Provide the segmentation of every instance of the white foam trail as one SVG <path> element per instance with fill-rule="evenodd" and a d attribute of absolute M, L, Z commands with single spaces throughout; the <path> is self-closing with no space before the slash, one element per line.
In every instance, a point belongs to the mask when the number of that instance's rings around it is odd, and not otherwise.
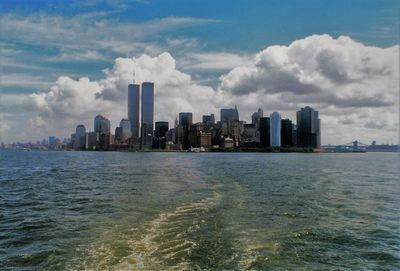
<path fill-rule="evenodd" d="M 193 266 L 188 257 L 191 251 L 197 244 L 192 241 L 187 239 L 189 233 L 196 231 L 207 221 L 198 219 L 198 214 L 203 213 L 208 211 L 220 202 L 221 195 L 215 191 L 212 196 L 197 202 L 189 203 L 179 207 L 171 211 L 162 213 L 157 217 L 148 223 L 144 236 L 138 240 L 132 240 L 131 245 L 133 253 L 129 256 L 122 259 L 118 265 L 113 270 L 202 270 L 197 267 Z"/>

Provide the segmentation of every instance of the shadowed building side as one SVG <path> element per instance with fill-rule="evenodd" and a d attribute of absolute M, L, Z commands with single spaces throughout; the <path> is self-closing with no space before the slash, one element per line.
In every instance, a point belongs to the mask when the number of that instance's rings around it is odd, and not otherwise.
<path fill-rule="evenodd" d="M 319 117 L 319 113 L 307 105 L 305 108 L 301 108 L 301 110 L 297 112 L 297 132 L 298 138 L 297 143 L 299 147 L 305 147 L 320 148 L 321 144 L 320 121 Z"/>
<path fill-rule="evenodd" d="M 259 121 L 260 142 L 260 146 L 263 148 L 270 147 L 270 118 L 268 117 L 261 117 Z"/>
<path fill-rule="evenodd" d="M 154 126 L 154 83 L 150 82 L 143 82 L 142 85 L 142 96 L 141 98 L 142 102 L 141 119 L 142 131 L 141 136 L 142 134 L 141 142 L 142 146 L 145 145 L 151 145 L 152 141 Z"/>
<path fill-rule="evenodd" d="M 133 139 L 137 142 L 139 135 L 139 118 L 140 90 L 140 86 L 137 84 L 129 84 L 128 87 L 128 118 L 130 122 L 131 126 L 131 135 Z"/>

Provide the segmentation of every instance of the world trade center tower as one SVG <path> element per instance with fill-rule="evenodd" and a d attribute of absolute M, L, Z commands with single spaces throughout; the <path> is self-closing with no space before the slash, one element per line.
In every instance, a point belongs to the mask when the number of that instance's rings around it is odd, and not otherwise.
<path fill-rule="evenodd" d="M 131 131 L 132 137 L 135 141 L 138 139 L 139 135 L 139 118 L 140 90 L 140 86 L 137 84 L 129 84 L 128 87 L 128 119 L 130 120 L 131 126 Z"/>
<path fill-rule="evenodd" d="M 154 115 L 154 83 L 150 82 L 142 82 L 142 95 L 141 97 L 142 101 L 141 114 L 142 112 L 141 119 L 142 130 L 141 137 L 142 145 L 147 145 L 151 144 L 151 140 L 153 135 Z"/>

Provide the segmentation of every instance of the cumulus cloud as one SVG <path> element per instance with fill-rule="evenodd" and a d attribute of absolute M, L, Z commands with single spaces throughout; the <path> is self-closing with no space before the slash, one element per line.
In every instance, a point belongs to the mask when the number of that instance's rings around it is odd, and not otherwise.
<path fill-rule="evenodd" d="M 155 57 L 144 55 L 137 58 L 117 58 L 112 68 L 104 70 L 104 78 L 94 82 L 84 77 L 77 80 L 63 76 L 58 79 L 48 92 L 35 93 L 30 95 L 31 100 L 28 106 L 39 115 L 31 119 L 31 125 L 40 128 L 42 123 L 46 122 L 56 130 L 61 128 L 68 125 L 70 132 L 77 124 L 82 123 L 92 128 L 93 117 L 100 113 L 111 119 L 113 124 L 118 124 L 120 119 L 127 117 L 127 85 L 132 82 L 134 73 L 137 82 L 151 81 L 155 83 L 155 119 L 172 121 L 180 111 L 191 111 L 199 118 L 203 112 L 216 111 L 212 100 L 216 92 L 210 87 L 199 85 L 192 81 L 191 76 L 176 69 L 175 59 L 168 53 L 163 53 Z"/>
<path fill-rule="evenodd" d="M 393 104 L 393 97 L 396 93 L 397 75 L 397 62 L 392 58 L 397 54 L 398 46 L 385 49 L 363 45 L 347 37 L 340 36 L 337 40 L 328 35 L 315 35 L 294 42 L 288 46 L 271 46 L 259 53 L 254 60 L 253 65 L 237 67 L 222 77 L 221 89 L 237 95 L 243 95 L 256 91 L 260 91 L 267 95 L 277 93 L 290 96 L 297 95 L 296 102 L 308 102 L 310 97 L 323 103 L 340 107 L 356 107 L 387 106 Z"/>
<path fill-rule="evenodd" d="M 373 136 L 397 139 L 396 135 L 398 124 L 398 55 L 399 45 L 388 48 L 380 48 L 372 46 L 367 46 L 348 37 L 341 36 L 336 39 L 328 35 L 314 35 L 293 42 L 287 46 L 271 46 L 257 54 L 251 65 L 237 67 L 221 77 L 220 91 L 237 97 L 237 101 L 250 99 L 264 105 L 264 109 L 281 110 L 294 118 L 294 115 L 287 110 L 306 105 L 311 105 L 320 110 L 323 118 L 323 126 L 328 133 L 326 142 L 338 141 L 339 136 L 337 130 L 344 136 L 349 138 L 364 137 L 373 138 Z M 384 128 L 390 132 L 384 135 L 383 131 L 376 132 Z"/>
<path fill-rule="evenodd" d="M 196 120 L 200 120 L 201 115 L 210 112 L 216 113 L 223 107 L 239 106 L 241 119 L 250 120 L 251 113 L 259 107 L 263 108 L 266 115 L 273 111 L 280 111 L 284 117 L 288 117 L 295 121 L 295 111 L 308 104 L 320 111 L 322 121 L 323 143 L 342 143 L 357 139 L 367 143 L 373 139 L 393 142 L 397 141 L 398 113 L 398 71 L 397 62 L 398 46 L 387 48 L 368 46 L 355 41 L 348 37 L 333 38 L 328 35 L 316 35 L 295 41 L 287 46 L 269 46 L 242 65 L 234 68 L 220 78 L 220 85 L 215 89 L 195 82 L 190 75 L 179 70 L 175 59 L 168 52 L 154 56 L 146 55 L 130 58 L 117 58 L 111 68 L 104 70 L 104 78 L 94 81 L 87 78 L 74 79 L 67 77 L 60 77 L 49 91 L 32 94 L 30 105 L 40 118 L 33 117 L 31 123 L 39 124 L 43 121 L 62 131 L 69 130 L 79 123 L 92 127 L 93 117 L 100 112 L 109 117 L 114 125 L 127 115 L 127 86 L 132 80 L 135 71 L 137 82 L 150 81 L 155 82 L 155 119 L 172 121 L 179 111 L 192 111 Z"/>

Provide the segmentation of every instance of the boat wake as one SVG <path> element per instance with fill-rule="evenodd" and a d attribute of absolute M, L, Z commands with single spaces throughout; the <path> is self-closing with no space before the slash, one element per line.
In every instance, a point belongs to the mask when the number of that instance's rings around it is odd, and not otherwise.
<path fill-rule="evenodd" d="M 185 204 L 169 212 L 162 213 L 153 220 L 148 223 L 144 236 L 138 240 L 132 241 L 130 245 L 132 249 L 133 253 L 121 260 L 114 270 L 200 270 L 200 268 L 193 265 L 189 258 L 192 251 L 198 244 L 189 237 L 202 227 L 201 226 L 207 222 L 203 217 L 220 202 L 221 195 L 215 191 L 212 196 L 197 202 Z"/>

